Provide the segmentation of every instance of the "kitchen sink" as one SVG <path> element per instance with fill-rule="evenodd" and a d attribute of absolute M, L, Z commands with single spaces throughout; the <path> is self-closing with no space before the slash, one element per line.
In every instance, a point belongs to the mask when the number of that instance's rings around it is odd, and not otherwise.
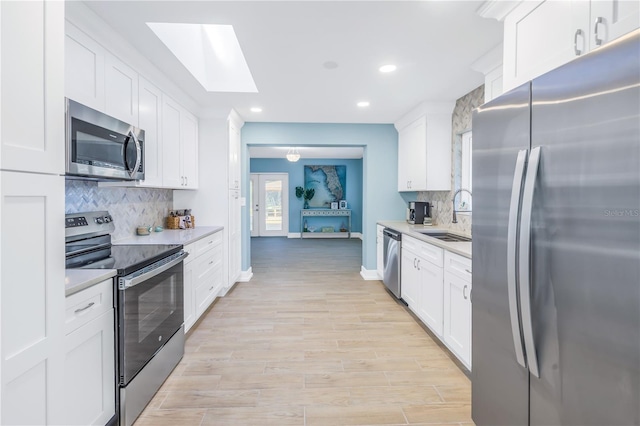
<path fill-rule="evenodd" d="M 471 238 L 462 236 L 456 234 L 445 232 L 423 231 L 416 231 L 418 232 L 431 237 L 447 242 L 471 242 L 472 240 Z"/>

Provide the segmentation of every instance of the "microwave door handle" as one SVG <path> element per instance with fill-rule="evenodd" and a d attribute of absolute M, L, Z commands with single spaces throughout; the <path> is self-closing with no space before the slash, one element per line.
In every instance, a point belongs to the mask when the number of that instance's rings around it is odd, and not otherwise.
<path fill-rule="evenodd" d="M 138 139 L 133 131 L 129 131 L 129 135 L 134 142 L 136 146 L 136 162 L 133 168 L 129 173 L 132 178 L 138 170 L 142 160 L 141 156 L 142 156 L 141 146 Z"/>

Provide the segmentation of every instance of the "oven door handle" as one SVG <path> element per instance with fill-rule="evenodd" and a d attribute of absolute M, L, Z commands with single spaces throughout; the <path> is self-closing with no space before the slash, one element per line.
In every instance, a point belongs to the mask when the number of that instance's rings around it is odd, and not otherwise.
<path fill-rule="evenodd" d="M 128 277 L 124 277 L 119 280 L 119 289 L 122 290 L 132 287 L 158 275 L 183 261 L 190 253 L 185 252 L 181 252 L 179 256 L 172 260 L 158 267 L 140 275 L 129 278 Z"/>

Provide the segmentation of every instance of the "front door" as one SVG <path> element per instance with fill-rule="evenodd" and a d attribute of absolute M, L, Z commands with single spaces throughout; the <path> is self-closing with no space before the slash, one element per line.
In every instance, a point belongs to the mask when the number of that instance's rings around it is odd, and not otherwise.
<path fill-rule="evenodd" d="M 251 184 L 250 188 L 251 206 L 251 236 L 288 236 L 288 174 L 284 173 L 270 173 L 268 174 L 251 174 Z"/>

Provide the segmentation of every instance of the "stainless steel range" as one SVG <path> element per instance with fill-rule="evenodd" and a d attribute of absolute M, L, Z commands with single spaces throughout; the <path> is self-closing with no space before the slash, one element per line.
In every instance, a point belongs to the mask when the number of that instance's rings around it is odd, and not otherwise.
<path fill-rule="evenodd" d="M 120 424 L 128 426 L 133 423 L 183 356 L 184 352 L 183 271 L 183 260 L 188 254 L 183 251 L 183 245 L 111 245 L 111 234 L 114 229 L 113 219 L 107 211 L 66 214 L 66 268 L 97 269 L 116 269 L 117 273 L 114 287 L 117 372 L 116 377 L 118 388 L 116 398 Z"/>

